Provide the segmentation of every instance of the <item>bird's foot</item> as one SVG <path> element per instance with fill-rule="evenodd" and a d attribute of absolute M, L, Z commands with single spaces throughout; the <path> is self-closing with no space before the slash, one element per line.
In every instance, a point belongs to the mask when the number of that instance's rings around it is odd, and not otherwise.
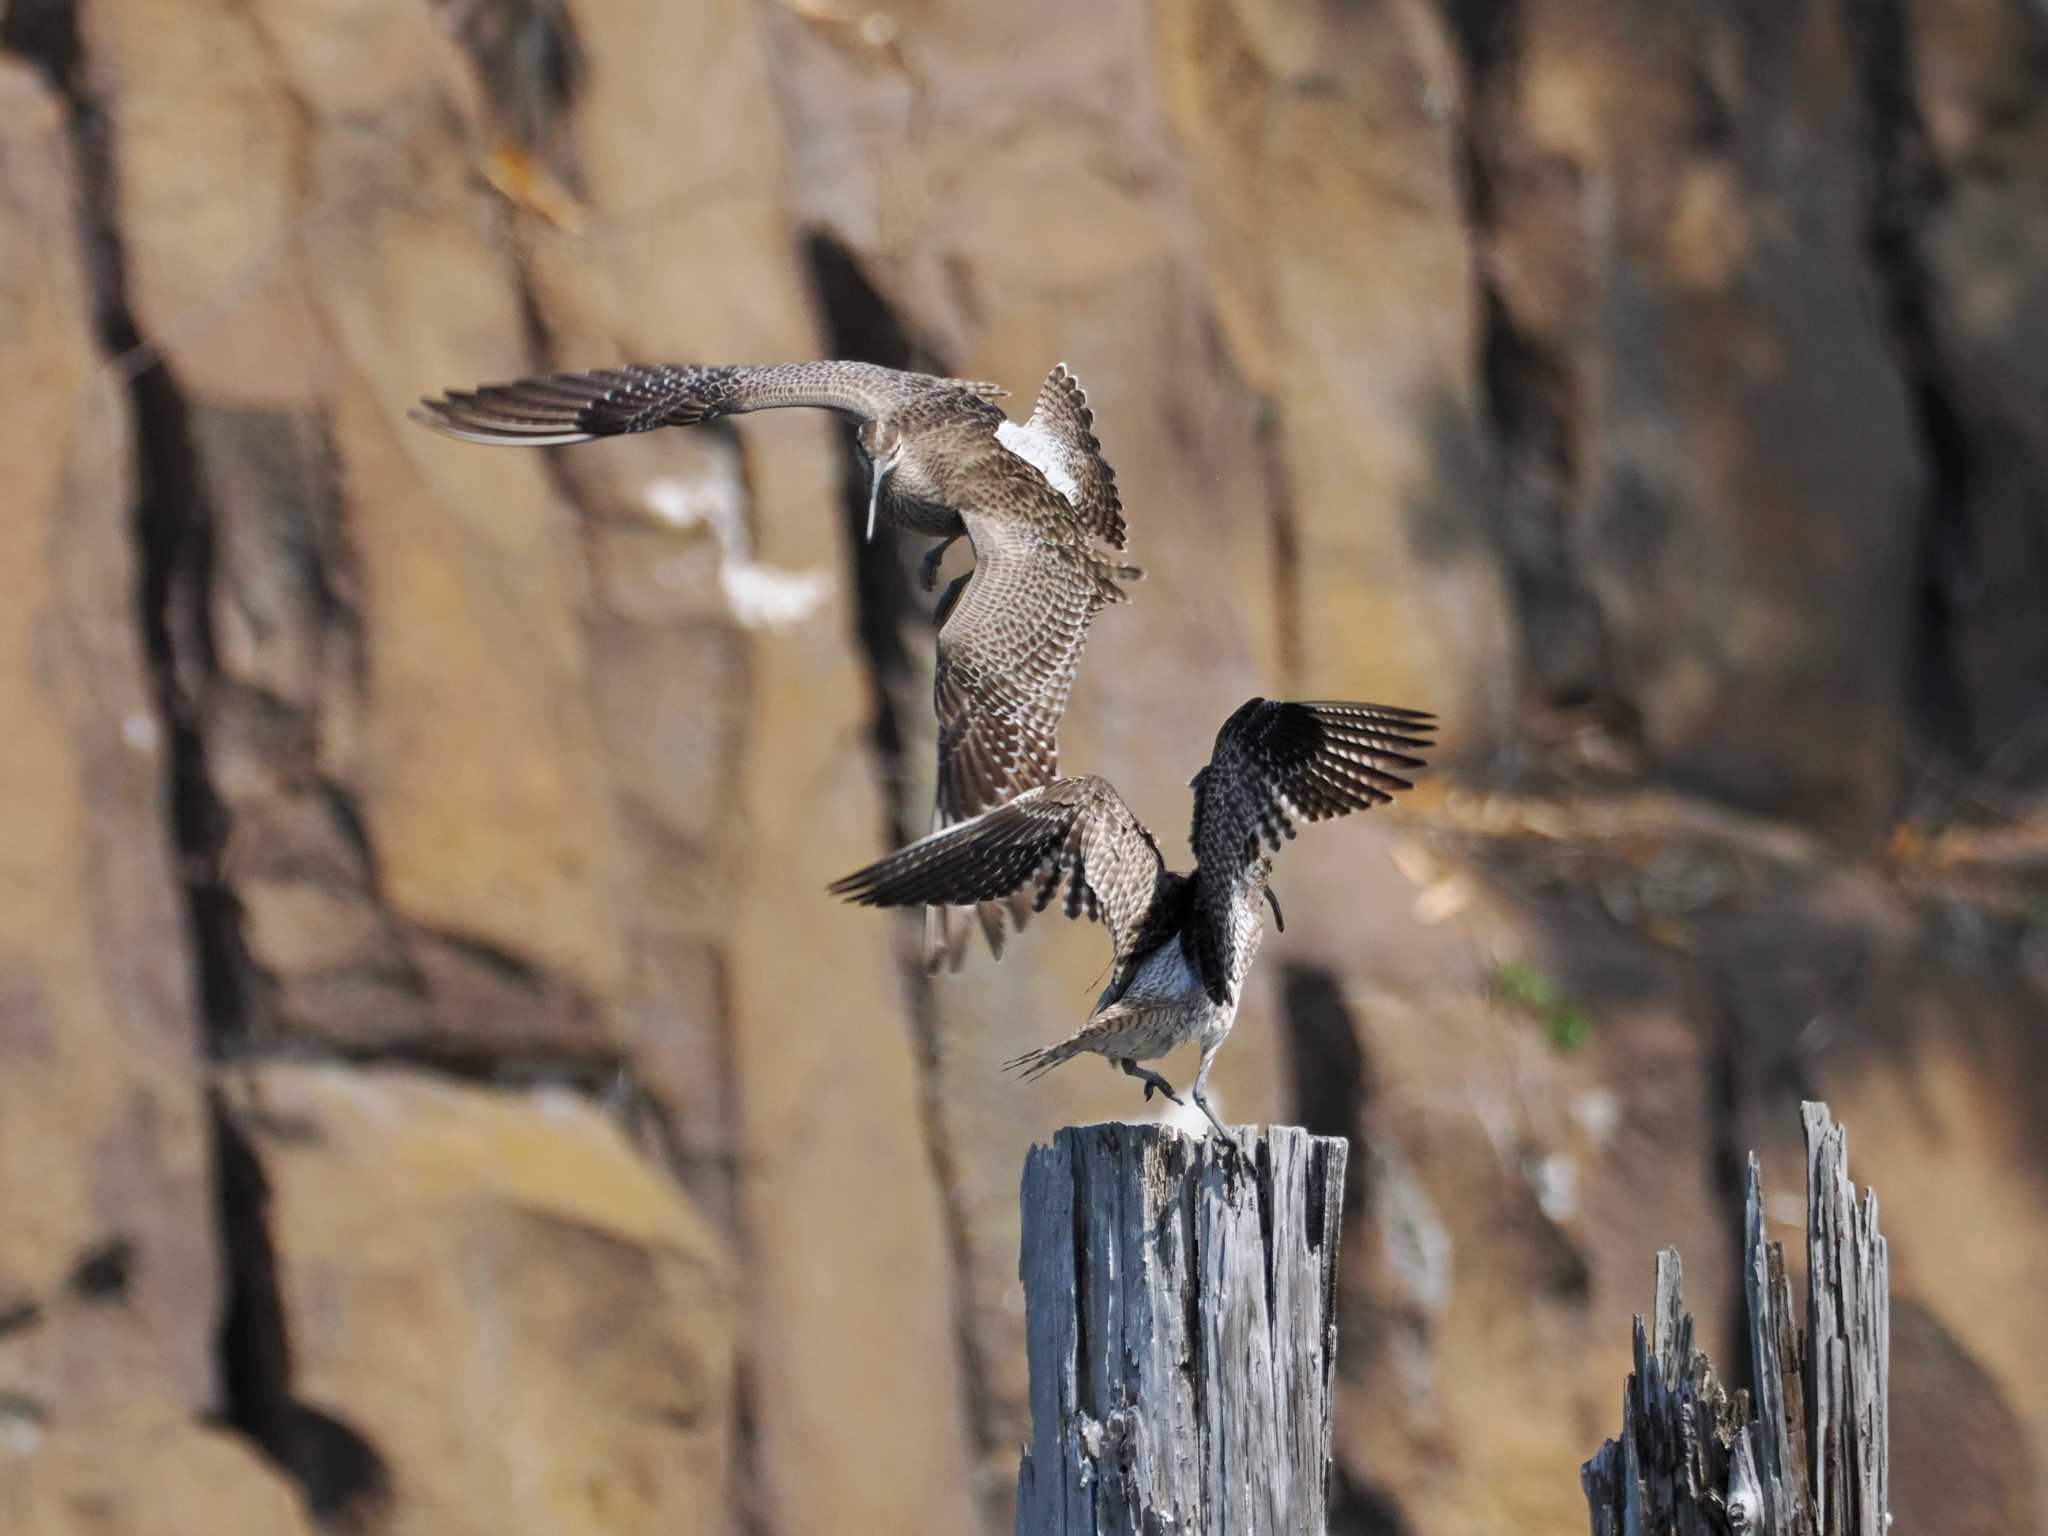
<path fill-rule="evenodd" d="M 1203 1094 L 1198 1089 L 1194 1095 L 1195 1104 L 1209 1120 L 1217 1136 L 1241 1156 L 1245 1156 L 1243 1146 L 1234 1134 L 1220 1122 L 1209 1107 Z"/>
<path fill-rule="evenodd" d="M 1132 1058 L 1123 1058 L 1120 1062 L 1121 1069 L 1127 1074 L 1142 1081 L 1144 1085 L 1144 1101 L 1149 1102 L 1156 1090 L 1172 1103 L 1180 1106 L 1184 1102 L 1176 1093 L 1171 1083 L 1155 1070 L 1142 1068 Z"/>

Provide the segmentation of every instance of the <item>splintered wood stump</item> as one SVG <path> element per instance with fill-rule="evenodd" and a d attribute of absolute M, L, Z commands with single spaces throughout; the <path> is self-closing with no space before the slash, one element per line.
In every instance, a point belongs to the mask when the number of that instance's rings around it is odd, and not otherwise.
<path fill-rule="evenodd" d="M 1018 1535 L 1268 1536 L 1324 1532 L 1330 1456 L 1330 1401 L 1336 1339 L 1334 1288 L 1347 1143 L 1292 1128 L 1239 1129 L 1245 1155 L 1160 1125 L 1106 1124 L 1060 1130 L 1050 1147 L 1033 1148 L 1024 1171 L 1021 1273 L 1026 1304 L 1033 1437 L 1020 1470 Z"/>
<path fill-rule="evenodd" d="M 1658 1254 L 1654 1321 L 1648 1333 L 1639 1314 L 1634 1325 L 1635 1368 L 1624 1391 L 1622 1432 L 1581 1469 L 1595 1536 L 1882 1536 L 1888 1527 L 1888 1271 L 1874 1191 L 1859 1206 L 1847 1170 L 1846 1135 L 1820 1103 L 1802 1109 L 1808 1163 L 1807 1234 L 1810 1290 L 1803 1332 L 1794 1316 L 1782 1245 L 1765 1239 L 1761 1176 L 1756 1156 L 1749 1159 L 1746 1206 L 1746 1292 L 1755 1393 L 1728 1393 L 1695 1343 L 1693 1319 L 1683 1311 L 1682 1270 L 1675 1249 Z"/>

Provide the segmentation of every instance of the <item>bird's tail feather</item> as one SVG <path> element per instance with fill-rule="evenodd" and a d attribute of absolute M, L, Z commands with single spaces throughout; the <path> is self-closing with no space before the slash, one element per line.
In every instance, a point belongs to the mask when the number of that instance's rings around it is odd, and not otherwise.
<path fill-rule="evenodd" d="M 1050 1046 L 1031 1051 L 1005 1062 L 1004 1070 L 1018 1073 L 1025 1082 L 1035 1080 L 1079 1053 L 1081 1047 L 1075 1040 L 1069 1039 Z"/>
<path fill-rule="evenodd" d="M 929 906 L 925 908 L 923 959 L 926 973 L 932 975 L 960 970 L 970 943 L 972 928 L 967 918 L 970 913 L 978 924 L 993 958 L 1001 960 L 1008 934 L 1004 915 L 1006 906 L 1014 913 L 1017 900 L 1013 897 L 1007 903 L 985 902 L 970 906 Z"/>

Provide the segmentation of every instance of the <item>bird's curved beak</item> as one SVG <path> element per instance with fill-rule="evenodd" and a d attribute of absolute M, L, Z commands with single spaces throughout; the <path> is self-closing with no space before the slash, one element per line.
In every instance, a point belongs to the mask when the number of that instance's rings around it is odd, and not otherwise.
<path fill-rule="evenodd" d="M 888 470 L 887 461 L 878 459 L 871 465 L 871 488 L 864 542 L 872 542 L 877 522 L 880 491 Z"/>
<path fill-rule="evenodd" d="M 1284 917 L 1275 892 L 1269 884 L 1264 891 L 1265 898 L 1272 909 L 1278 931 L 1285 933 Z"/>

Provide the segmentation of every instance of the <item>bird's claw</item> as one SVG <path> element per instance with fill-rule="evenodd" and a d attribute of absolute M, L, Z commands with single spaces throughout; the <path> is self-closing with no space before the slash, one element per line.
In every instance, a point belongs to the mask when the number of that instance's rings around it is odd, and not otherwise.
<path fill-rule="evenodd" d="M 1133 1059 L 1125 1058 L 1118 1063 L 1126 1075 L 1139 1079 L 1144 1085 L 1143 1101 L 1149 1103 L 1156 1090 L 1172 1103 L 1179 1105 L 1184 1102 L 1176 1093 L 1170 1082 L 1159 1073 L 1150 1069 L 1140 1067 Z"/>

